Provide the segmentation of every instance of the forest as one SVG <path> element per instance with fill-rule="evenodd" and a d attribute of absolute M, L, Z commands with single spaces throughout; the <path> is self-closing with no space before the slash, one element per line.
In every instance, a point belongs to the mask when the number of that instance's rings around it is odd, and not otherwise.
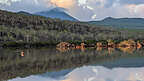
<path fill-rule="evenodd" d="M 107 39 L 109 39 L 118 41 L 130 39 L 137 40 L 142 40 L 144 39 L 143 34 L 144 34 L 143 30 L 138 30 L 140 29 L 135 30 L 135 31 L 131 29 L 118 29 L 109 27 L 105 27 L 97 25 L 93 25 L 79 22 L 75 22 L 57 19 L 53 19 L 40 16 L 32 15 L 27 15 L 10 12 L 2 10 L 0 10 L 0 47 L 15 47 L 20 46 L 18 47 L 28 46 L 32 46 L 36 47 L 43 46 L 55 45 L 61 42 L 68 42 L 76 44 L 79 44 L 80 42 L 91 43 L 95 43 L 99 41 L 109 40 Z"/>

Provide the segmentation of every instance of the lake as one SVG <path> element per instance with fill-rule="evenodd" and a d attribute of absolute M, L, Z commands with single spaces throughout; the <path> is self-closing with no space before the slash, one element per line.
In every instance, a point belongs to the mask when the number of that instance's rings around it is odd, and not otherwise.
<path fill-rule="evenodd" d="M 62 50 L 51 47 L 49 48 L 25 49 L 0 49 L 0 81 L 144 81 L 144 51 L 141 47 L 141 49 L 129 48 L 131 49 L 115 49 L 111 48 L 107 49 L 97 48 L 98 49 L 93 48 L 83 49 L 72 49 Z M 20 53 L 24 51 L 24 54 Z"/>

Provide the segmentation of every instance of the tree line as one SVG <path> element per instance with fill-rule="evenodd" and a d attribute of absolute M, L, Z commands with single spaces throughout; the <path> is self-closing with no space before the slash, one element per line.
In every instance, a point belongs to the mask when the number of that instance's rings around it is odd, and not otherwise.
<path fill-rule="evenodd" d="M 142 36 L 135 36 L 127 34 L 127 32 L 125 31 L 121 31 L 116 29 L 99 26 L 95 26 L 87 24 L 84 24 L 79 22 L 75 22 L 57 19 L 53 19 L 40 16 L 30 15 L 32 16 L 26 15 L 0 10 L 0 38 L 1 46 L 6 45 L 4 46 L 10 45 L 21 44 L 21 46 L 26 45 L 24 44 L 39 45 L 55 45 L 59 43 L 64 41 L 67 42 L 72 42 L 74 43 L 84 41 L 97 41 L 110 39 L 115 40 L 120 40 L 127 39 L 131 38 L 138 39 L 142 38 Z"/>

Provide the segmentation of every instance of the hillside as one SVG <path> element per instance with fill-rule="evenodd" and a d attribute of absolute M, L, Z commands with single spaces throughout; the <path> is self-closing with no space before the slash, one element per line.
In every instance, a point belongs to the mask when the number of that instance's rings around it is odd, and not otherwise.
<path fill-rule="evenodd" d="M 0 10 L 0 46 L 6 46 L 10 44 L 11 46 L 15 46 L 15 45 L 22 46 L 26 44 L 33 44 L 37 46 L 38 44 L 38 46 L 42 44 L 43 45 L 54 45 L 60 42 L 64 41 L 73 42 L 93 40 L 97 41 L 99 40 L 114 39 L 118 39 L 123 38 L 119 36 L 122 36 L 120 31 L 117 31 L 113 29 L 110 29 L 97 26 L 94 26 L 83 24 L 78 23 L 80 22 L 64 21 L 57 19 L 52 19 L 40 16 L 33 16 L 35 15 L 29 16 L 21 14 L 4 11 Z M 15 43 L 12 45 L 11 44 Z M 20 45 L 19 44 L 20 42 Z"/>
<path fill-rule="evenodd" d="M 88 23 L 93 24 L 94 24 L 102 26 L 116 27 L 121 28 L 135 28 L 139 29 L 140 28 L 144 28 L 144 19 L 142 18 L 115 18 L 110 17 L 106 18 L 104 20 L 100 21 L 92 21 Z"/>
<path fill-rule="evenodd" d="M 77 19 L 71 16 L 67 13 L 66 14 L 66 10 L 62 8 L 56 8 L 52 9 L 48 11 L 44 11 L 35 13 L 35 15 L 44 16 L 44 17 L 57 18 L 63 20 L 77 21 L 79 21 Z"/>
<path fill-rule="evenodd" d="M 55 45 L 61 42 L 68 42 L 78 44 L 80 44 L 80 42 L 84 42 L 87 44 L 96 44 L 97 41 L 102 41 L 110 39 L 118 41 L 126 39 L 132 39 L 136 40 L 140 39 L 144 39 L 143 34 L 144 34 L 143 30 L 133 30 L 118 30 L 111 28 L 104 27 L 95 25 L 83 24 L 79 22 L 65 21 L 67 20 L 63 21 L 58 19 L 54 19 L 48 18 L 42 16 L 38 16 L 32 15 L 32 16 L 5 11 L 0 10 L 0 46 L 6 47 L 9 46 L 21 46 L 23 47 L 25 45 L 31 46 L 31 45 L 36 47 L 43 46 Z"/>
<path fill-rule="evenodd" d="M 19 14 L 25 15 L 32 16 L 33 14 L 23 11 L 16 12 Z"/>

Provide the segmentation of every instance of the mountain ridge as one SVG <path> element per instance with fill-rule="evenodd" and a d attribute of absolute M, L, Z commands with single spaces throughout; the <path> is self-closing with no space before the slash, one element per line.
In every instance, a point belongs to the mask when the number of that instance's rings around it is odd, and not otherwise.
<path fill-rule="evenodd" d="M 79 20 L 70 15 L 66 12 L 67 10 L 63 8 L 54 8 L 52 9 L 47 11 L 43 11 L 35 13 L 33 14 L 46 17 L 55 18 L 57 18 L 63 20 L 77 21 L 79 21 Z"/>
<path fill-rule="evenodd" d="M 32 14 L 28 12 L 22 11 L 20 11 L 16 13 L 24 15 L 32 16 L 34 14 Z"/>
<path fill-rule="evenodd" d="M 100 21 L 91 21 L 87 23 L 97 25 L 106 26 L 113 27 L 117 27 L 120 28 L 118 27 L 122 28 L 120 27 L 125 28 L 144 28 L 144 18 L 118 18 L 108 17 Z"/>

